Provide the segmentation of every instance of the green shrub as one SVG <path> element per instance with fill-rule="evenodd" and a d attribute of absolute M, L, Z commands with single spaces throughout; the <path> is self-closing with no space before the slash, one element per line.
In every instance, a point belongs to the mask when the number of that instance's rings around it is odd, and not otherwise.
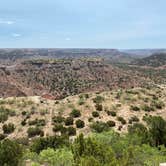
<path fill-rule="evenodd" d="M 18 166 L 19 164 L 19 160 L 20 162 L 23 152 L 22 147 L 17 143 L 13 141 L 7 139 L 0 142 L 0 165 L 3 166 Z"/>
<path fill-rule="evenodd" d="M 55 124 L 53 128 L 54 133 L 55 132 L 62 131 L 63 129 L 63 125 L 61 124 Z"/>
<path fill-rule="evenodd" d="M 93 121 L 93 117 L 89 117 L 88 120 L 88 122 L 92 122 Z"/>
<path fill-rule="evenodd" d="M 19 144 L 27 146 L 28 144 L 29 146 L 29 141 L 28 137 L 20 137 L 22 138 L 17 138 L 15 141 Z"/>
<path fill-rule="evenodd" d="M 86 104 L 85 103 L 85 102 L 83 98 L 81 98 L 78 103 L 80 105 Z"/>
<path fill-rule="evenodd" d="M 40 128 L 36 127 L 30 127 L 29 129 L 28 127 L 27 134 L 28 132 L 28 137 L 32 137 L 40 135 L 42 132 L 42 130 Z"/>
<path fill-rule="evenodd" d="M 40 135 L 40 137 L 43 137 L 44 136 L 44 132 L 45 131 L 41 130 Z"/>
<path fill-rule="evenodd" d="M 40 153 L 42 150 L 50 148 L 56 149 L 66 145 L 67 146 L 69 146 L 69 141 L 68 137 L 63 135 L 64 136 L 52 136 L 40 138 L 35 139 L 32 144 L 30 148 L 31 150 L 32 151 L 38 153 Z"/>
<path fill-rule="evenodd" d="M 90 125 L 91 129 L 95 131 L 96 132 L 101 133 L 101 132 L 109 130 L 109 125 L 108 124 L 101 121 L 96 121 L 98 122 L 92 122 L 94 123 Z"/>
<path fill-rule="evenodd" d="M 55 149 L 56 150 L 49 148 L 48 149 L 41 151 L 40 156 L 39 154 L 41 162 L 43 161 L 43 163 L 47 163 L 50 166 L 73 166 L 74 161 L 72 151 L 68 150 L 67 148 Z"/>
<path fill-rule="evenodd" d="M 93 111 L 92 114 L 93 117 L 99 117 L 99 113 L 97 111 Z"/>
<path fill-rule="evenodd" d="M 38 119 L 37 124 L 35 125 L 40 126 L 45 126 L 46 124 L 45 119 Z"/>
<path fill-rule="evenodd" d="M 129 124 L 132 124 L 132 122 L 139 122 L 139 118 L 135 116 L 131 117 L 129 120 Z"/>
<path fill-rule="evenodd" d="M 59 101 L 55 101 L 55 104 L 59 104 Z"/>
<path fill-rule="evenodd" d="M 25 118 L 22 122 L 21 120 L 21 125 L 24 126 L 26 125 L 26 121 Z"/>
<path fill-rule="evenodd" d="M 84 95 L 86 99 L 89 98 L 89 94 L 84 94 Z"/>
<path fill-rule="evenodd" d="M 28 124 L 31 125 L 36 125 L 37 123 L 37 119 L 33 120 L 28 121 Z"/>
<path fill-rule="evenodd" d="M 151 104 L 151 107 L 155 107 L 157 109 L 162 109 L 165 105 L 163 101 L 155 100 L 153 100 Z"/>
<path fill-rule="evenodd" d="M 126 120 L 122 117 L 117 117 L 117 120 L 121 122 L 123 125 L 126 124 Z"/>
<path fill-rule="evenodd" d="M 133 104 L 130 108 L 131 110 L 136 111 L 140 111 L 140 108 L 137 106 L 133 106 Z"/>
<path fill-rule="evenodd" d="M 162 145 L 166 146 L 166 122 L 162 117 L 158 116 L 152 116 L 150 117 L 151 116 L 147 117 L 146 121 L 148 125 L 150 137 L 151 139 L 151 144 L 157 147 L 157 146 Z"/>
<path fill-rule="evenodd" d="M 80 117 L 81 115 L 80 111 L 76 109 L 73 109 L 71 113 L 70 114 L 72 117 L 77 118 L 75 117 Z"/>
<path fill-rule="evenodd" d="M 74 122 L 73 117 L 67 117 L 65 120 L 65 124 L 66 126 L 73 125 L 73 120 Z"/>
<path fill-rule="evenodd" d="M 137 139 L 138 137 L 142 143 L 150 143 L 149 140 L 149 136 L 148 129 L 141 123 L 135 123 L 132 125 L 128 126 L 128 133 L 132 135 L 136 135 Z"/>
<path fill-rule="evenodd" d="M 29 119 L 31 117 L 28 113 L 28 115 L 26 115 L 25 119 Z"/>
<path fill-rule="evenodd" d="M 76 129 L 73 127 L 68 127 L 67 129 L 67 133 L 69 136 L 73 136 L 76 135 Z"/>
<path fill-rule="evenodd" d="M 97 111 L 102 111 L 103 110 L 103 106 L 100 104 L 96 104 L 95 107 Z"/>
<path fill-rule="evenodd" d="M 121 124 L 118 128 L 118 129 L 120 132 L 123 127 Z"/>
<path fill-rule="evenodd" d="M 22 114 L 24 116 L 28 113 L 25 111 L 23 111 Z"/>
<path fill-rule="evenodd" d="M 75 160 L 80 162 L 78 164 L 81 166 L 115 166 L 120 164 L 114 162 L 117 160 L 115 159 L 115 155 L 111 147 L 110 147 L 108 142 L 97 140 L 94 136 L 93 138 L 89 137 L 90 138 L 84 138 L 82 134 L 75 140 L 75 141 L 72 147 L 73 151 L 74 158 Z M 110 138 L 109 136 L 106 138 Z M 96 134 L 94 135 L 99 135 L 97 134 Z M 102 133 L 101 136 L 102 138 Z M 111 137 L 112 139 L 112 136 Z"/>
<path fill-rule="evenodd" d="M 8 120 L 8 114 L 4 112 L 0 112 L 0 123 L 3 123 Z"/>
<path fill-rule="evenodd" d="M 116 112 L 114 111 L 107 111 L 107 114 L 112 116 L 115 117 L 116 116 Z"/>
<path fill-rule="evenodd" d="M 43 109 L 41 110 L 40 111 L 40 115 L 44 115 L 48 113 L 48 110 L 47 109 Z"/>
<path fill-rule="evenodd" d="M 17 113 L 13 110 L 10 110 L 3 107 L 0 107 L 0 123 L 3 123 L 8 120 L 8 116 L 15 116 L 16 114 Z"/>
<path fill-rule="evenodd" d="M 107 121 L 108 126 L 111 127 L 113 127 L 117 124 L 113 121 L 109 120 L 110 121 Z"/>
<path fill-rule="evenodd" d="M 3 128 L 3 132 L 6 134 L 8 134 L 12 133 L 15 129 L 15 128 L 14 124 L 10 123 L 6 124 L 5 124 L 1 127 Z"/>
<path fill-rule="evenodd" d="M 63 135 L 67 135 L 67 128 L 63 126 L 63 128 L 62 126 L 60 131 L 62 136 Z"/>
<path fill-rule="evenodd" d="M 85 157 L 81 157 L 80 162 L 80 166 L 101 166 L 100 162 L 92 156 L 87 156 Z"/>
<path fill-rule="evenodd" d="M 93 100 L 93 102 L 99 104 L 103 102 L 104 100 L 105 99 L 101 96 L 96 96 Z"/>
<path fill-rule="evenodd" d="M 54 116 L 52 119 L 54 123 L 63 123 L 65 120 L 65 118 L 61 116 Z"/>
<path fill-rule="evenodd" d="M 8 116 L 16 116 L 16 111 L 14 110 L 10 110 L 8 114 L 10 115 Z"/>
<path fill-rule="evenodd" d="M 145 105 L 141 108 L 146 112 L 156 111 L 155 110 L 153 106 Z"/>
<path fill-rule="evenodd" d="M 7 137 L 8 136 L 4 134 L 0 134 L 0 141 L 1 141 Z"/>
<path fill-rule="evenodd" d="M 36 120 L 32 120 L 27 123 L 30 125 L 43 126 L 47 125 L 46 124 L 45 120 L 43 119 L 34 119 Z"/>
<path fill-rule="evenodd" d="M 79 118 L 76 122 L 76 127 L 79 128 L 83 128 L 85 125 L 84 121 L 80 120 Z"/>

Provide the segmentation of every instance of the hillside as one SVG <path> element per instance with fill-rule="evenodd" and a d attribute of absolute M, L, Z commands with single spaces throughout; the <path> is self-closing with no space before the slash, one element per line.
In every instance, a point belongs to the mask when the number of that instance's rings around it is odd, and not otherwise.
<path fill-rule="evenodd" d="M 132 71 L 125 71 L 111 65 L 107 63 L 102 59 L 96 58 L 83 58 L 79 59 L 49 59 L 45 60 L 41 59 L 37 60 L 31 60 L 18 63 L 16 65 L 12 65 L 4 66 L 0 68 L 0 84 L 3 85 L 0 89 L 0 97 L 19 96 L 41 96 L 47 94 L 52 96 L 57 99 L 72 95 L 78 94 L 82 92 L 97 91 L 109 90 L 114 88 L 118 88 L 120 87 L 124 88 L 140 86 L 145 82 L 146 78 L 137 76 L 132 74 Z M 10 91 L 11 87 L 14 89 Z M 14 94 L 14 90 L 16 93 Z"/>
<path fill-rule="evenodd" d="M 164 67 L 166 64 L 166 53 L 158 53 L 154 54 L 148 57 L 138 60 L 137 60 L 133 63 L 139 66 L 143 66 L 156 67 L 154 68 L 160 67 Z"/>
<path fill-rule="evenodd" d="M 57 134 L 61 134 L 66 131 L 70 136 L 74 136 L 76 134 L 83 133 L 86 135 L 95 130 L 96 131 L 100 132 L 106 128 L 112 128 L 119 132 L 127 132 L 128 126 L 137 122 L 145 124 L 144 119 L 147 116 L 151 115 L 155 116 L 156 115 L 161 116 L 166 119 L 165 105 L 166 99 L 166 87 L 156 87 L 149 89 L 139 88 L 124 90 L 119 90 L 109 91 L 98 93 L 86 93 L 74 96 L 71 96 L 59 101 L 52 100 L 48 100 L 40 97 L 32 97 L 10 98 L 0 100 L 0 108 L 1 112 L 0 119 L 0 133 L 3 133 L 3 129 L 2 125 L 11 123 L 14 124 L 14 131 L 10 133 L 4 133 L 10 138 L 28 137 L 29 132 L 29 138 L 40 135 L 40 131 L 32 136 L 28 128 L 38 127 L 42 131 L 45 136 Z M 71 132 L 68 133 L 67 128 L 70 127 L 74 127 Z M 104 125 L 102 130 L 98 125 Z M 75 122 L 79 120 L 81 122 Z"/>
<path fill-rule="evenodd" d="M 9 58 L 1 60 L 0 71 L 0 165 L 7 163 L 12 166 L 14 161 L 16 162 L 15 166 L 35 166 L 46 165 L 51 166 L 58 165 L 71 166 L 75 165 L 84 166 L 93 166 L 107 165 L 111 166 L 146 165 L 159 165 L 159 163 L 166 161 L 165 155 L 166 137 L 166 70 L 162 62 L 162 57 L 152 57 L 145 59 L 139 64 L 130 63 L 130 58 L 128 59 L 117 55 L 109 59 L 98 56 L 96 57 L 92 56 L 72 58 L 50 58 L 42 56 L 37 56 L 33 59 L 33 52 L 32 56 L 22 57 L 13 57 L 13 60 Z M 142 60 L 136 60 L 137 63 Z M 147 63 L 142 63 L 146 60 Z"/>

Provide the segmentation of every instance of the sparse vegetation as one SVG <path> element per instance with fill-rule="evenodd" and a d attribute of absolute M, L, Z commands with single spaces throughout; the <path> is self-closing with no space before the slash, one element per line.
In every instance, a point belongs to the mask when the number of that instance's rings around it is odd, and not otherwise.
<path fill-rule="evenodd" d="M 0 123 L 5 123 L 3 122 L 7 121 L 9 116 L 15 116 L 15 111 L 13 110 L 7 109 L 3 107 L 0 107 Z"/>

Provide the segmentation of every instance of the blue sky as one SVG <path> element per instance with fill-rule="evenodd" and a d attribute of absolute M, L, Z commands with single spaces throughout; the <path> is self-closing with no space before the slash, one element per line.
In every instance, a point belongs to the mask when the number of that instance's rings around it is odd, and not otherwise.
<path fill-rule="evenodd" d="M 5 0 L 1 0 L 0 11 L 0 47 L 11 48 L 9 47 L 24 48 L 31 47 L 68 48 L 145 48 L 164 48 L 166 44 L 166 0 Z"/>

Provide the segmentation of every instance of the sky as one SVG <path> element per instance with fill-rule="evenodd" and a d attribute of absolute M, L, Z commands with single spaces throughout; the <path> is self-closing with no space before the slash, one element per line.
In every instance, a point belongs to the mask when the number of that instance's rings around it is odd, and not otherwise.
<path fill-rule="evenodd" d="M 127 49 L 150 48 L 165 48 L 166 44 L 166 0 L 0 0 L 0 47 L 3 48 L 110 48 Z"/>

